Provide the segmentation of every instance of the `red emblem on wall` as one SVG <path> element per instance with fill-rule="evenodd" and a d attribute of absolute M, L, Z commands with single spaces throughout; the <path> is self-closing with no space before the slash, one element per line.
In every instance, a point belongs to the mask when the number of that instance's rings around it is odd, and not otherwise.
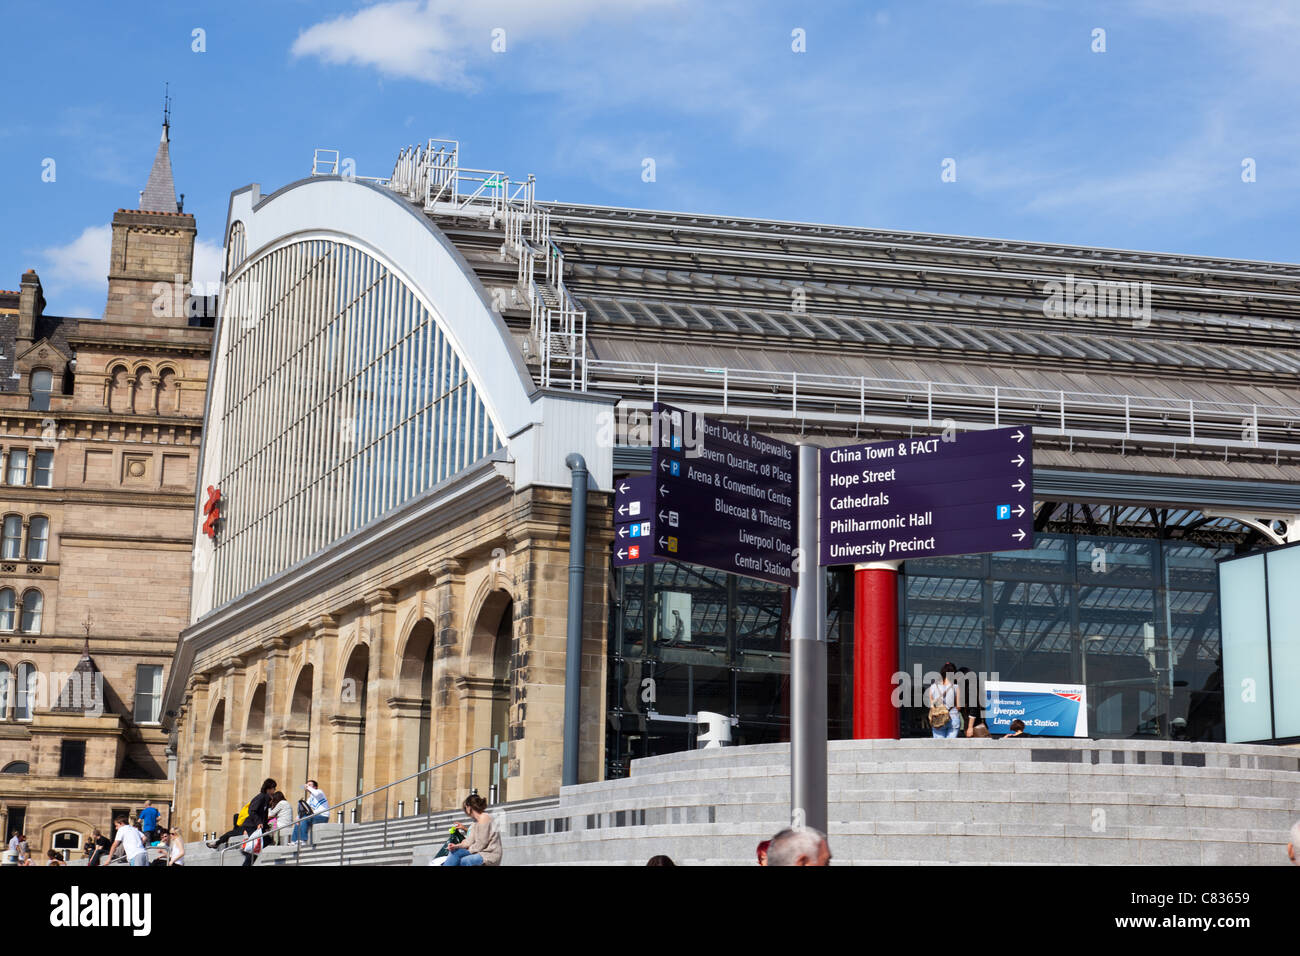
<path fill-rule="evenodd" d="M 208 486 L 207 490 L 208 498 L 203 507 L 203 513 L 206 517 L 202 527 L 203 532 L 215 541 L 216 535 L 216 523 L 220 516 L 220 508 L 221 496 L 219 490 L 212 486 Z"/>

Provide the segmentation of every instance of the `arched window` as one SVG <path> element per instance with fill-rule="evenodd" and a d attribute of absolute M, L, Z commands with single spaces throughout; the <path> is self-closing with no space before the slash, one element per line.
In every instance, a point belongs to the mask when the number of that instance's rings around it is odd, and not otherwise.
<path fill-rule="evenodd" d="M 9 666 L 6 663 L 0 662 L 0 720 L 5 720 L 8 716 L 8 707 L 10 699 L 11 673 Z"/>
<path fill-rule="evenodd" d="M 0 543 L 0 558 L 7 560 L 17 560 L 21 559 L 22 533 L 22 516 L 15 514 L 9 514 L 4 517 L 2 543 Z"/>
<path fill-rule="evenodd" d="M 14 627 L 14 612 L 16 604 L 16 595 L 13 588 L 2 588 L 0 592 L 0 631 L 12 631 Z"/>
<path fill-rule="evenodd" d="M 49 527 L 49 518 L 38 515 L 30 518 L 26 561 L 46 561 L 47 554 Z"/>
<path fill-rule="evenodd" d="M 65 862 L 69 861 L 75 852 L 81 849 L 83 836 L 81 832 L 74 830 L 62 830 L 55 832 L 52 836 L 52 848 L 61 855 Z"/>
<path fill-rule="evenodd" d="M 22 603 L 21 630 L 27 633 L 40 633 L 42 624 L 43 596 L 39 590 L 29 589 L 23 593 Z"/>
<path fill-rule="evenodd" d="M 128 411 L 130 398 L 127 388 L 128 373 L 125 366 L 119 365 L 114 367 L 110 373 L 109 390 L 106 399 L 106 404 L 111 411 Z"/>
<path fill-rule="evenodd" d="M 7 774 L 15 774 L 24 775 L 30 772 L 29 762 L 24 761 L 15 761 L 6 765 L 0 773 Z"/>
<path fill-rule="evenodd" d="M 170 368 L 163 368 L 159 374 L 158 405 L 158 413 L 163 414 L 179 412 L 179 390 L 176 372 Z"/>
<path fill-rule="evenodd" d="M 154 379 L 152 371 L 147 367 L 142 366 L 136 370 L 135 379 L 135 387 L 130 410 L 137 414 L 150 413 L 154 412 L 153 401 L 153 389 Z"/>
<path fill-rule="evenodd" d="M 53 383 L 52 370 L 38 367 L 31 372 L 31 409 L 44 411 L 49 409 Z"/>
<path fill-rule="evenodd" d="M 15 716 L 17 720 L 31 720 L 36 700 L 37 682 L 37 672 L 35 666 L 30 663 L 20 663 L 17 669 L 16 703 Z"/>

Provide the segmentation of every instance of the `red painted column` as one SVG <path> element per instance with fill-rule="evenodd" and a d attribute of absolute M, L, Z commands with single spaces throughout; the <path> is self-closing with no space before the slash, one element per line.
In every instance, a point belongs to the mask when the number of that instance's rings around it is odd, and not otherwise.
<path fill-rule="evenodd" d="M 899 711 L 893 704 L 894 676 L 898 671 L 898 614 L 897 581 L 899 562 L 875 562 L 855 565 L 854 584 L 854 678 L 853 739 L 899 739 Z"/>

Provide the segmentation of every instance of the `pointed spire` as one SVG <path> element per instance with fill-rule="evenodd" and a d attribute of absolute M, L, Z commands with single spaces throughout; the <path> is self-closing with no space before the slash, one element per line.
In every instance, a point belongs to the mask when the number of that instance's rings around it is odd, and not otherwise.
<path fill-rule="evenodd" d="M 165 212 L 174 213 L 179 211 L 169 155 L 170 96 L 165 93 L 163 125 L 159 145 L 147 183 L 140 200 L 140 210 L 147 212 Z"/>

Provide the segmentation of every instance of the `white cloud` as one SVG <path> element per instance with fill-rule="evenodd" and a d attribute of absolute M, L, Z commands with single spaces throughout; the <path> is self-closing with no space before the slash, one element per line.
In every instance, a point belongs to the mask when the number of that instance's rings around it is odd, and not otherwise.
<path fill-rule="evenodd" d="M 45 248 L 41 253 L 45 262 L 40 274 L 50 314 L 74 317 L 100 317 L 107 297 L 107 278 L 110 262 L 112 234 L 111 225 L 88 226 L 78 237 L 63 245 Z M 196 294 L 204 294 L 210 288 L 216 290 L 223 264 L 223 249 L 216 242 L 199 239 L 195 244 L 193 266 L 193 283 L 204 286 L 195 290 Z M 100 304 L 93 308 L 84 304 L 70 305 L 74 301 L 96 301 Z"/>
<path fill-rule="evenodd" d="M 98 285 L 104 286 L 105 290 L 111 250 L 111 225 L 105 225 L 86 227 L 76 239 L 64 245 L 47 248 L 41 253 L 51 265 L 48 275 L 42 278 L 43 285 L 53 288 L 70 286 L 79 287 Z"/>
<path fill-rule="evenodd" d="M 192 273 L 192 281 L 197 286 L 201 284 L 215 289 L 223 269 L 223 249 L 217 242 L 199 239 L 195 242 Z"/>
<path fill-rule="evenodd" d="M 400 0 L 378 4 L 312 26 L 301 32 L 290 49 L 294 56 L 315 56 L 330 64 L 350 64 L 373 68 L 386 76 L 408 78 L 449 87 L 470 86 L 466 71 L 467 59 L 492 56 L 493 30 L 504 29 L 507 53 L 513 43 L 532 37 L 569 31 L 599 17 L 633 13 L 641 8 L 669 6 L 676 0 L 623 0 L 615 4 L 604 0 L 496 0 L 463 5 L 452 0 Z"/>

